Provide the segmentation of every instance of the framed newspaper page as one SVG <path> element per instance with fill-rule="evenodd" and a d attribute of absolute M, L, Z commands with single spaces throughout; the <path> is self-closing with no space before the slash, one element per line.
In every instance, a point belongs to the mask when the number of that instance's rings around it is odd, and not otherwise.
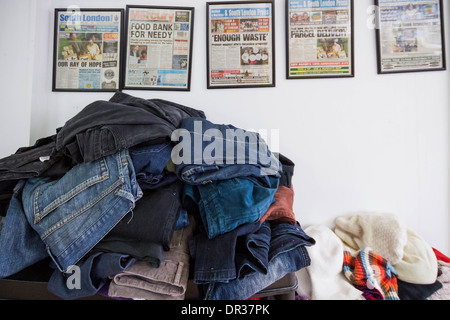
<path fill-rule="evenodd" d="M 135 90 L 165 90 L 190 91 L 194 19 L 194 8 L 190 7 L 139 6 L 127 5 L 126 10 L 126 38 L 123 78 L 123 88 Z"/>
<path fill-rule="evenodd" d="M 207 2 L 207 89 L 226 88 L 275 87 L 275 66 L 274 5 L 273 1 L 234 1 L 230 2 Z"/>
<path fill-rule="evenodd" d="M 120 87 L 122 35 L 124 9 L 94 9 L 66 8 L 64 9 L 55 9 L 54 40 L 53 65 L 53 74 L 52 91 L 117 91 Z"/>
<path fill-rule="evenodd" d="M 378 74 L 409 72 L 446 70 L 446 64 L 443 10 L 442 0 L 415 0 L 409 1 L 379 0 L 375 0 L 377 10 L 376 31 Z"/>
<path fill-rule="evenodd" d="M 353 0 L 340 0 L 336 1 L 320 0 L 315 1 L 305 0 L 286 0 L 286 56 L 286 79 L 322 78 L 354 77 L 354 33 Z"/>

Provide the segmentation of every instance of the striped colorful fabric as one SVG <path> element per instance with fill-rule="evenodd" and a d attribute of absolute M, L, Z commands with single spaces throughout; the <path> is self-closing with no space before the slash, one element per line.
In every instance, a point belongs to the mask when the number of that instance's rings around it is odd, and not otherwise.
<path fill-rule="evenodd" d="M 367 288 L 367 290 L 361 290 L 366 293 L 365 298 L 371 300 L 400 300 L 398 294 L 397 274 L 391 264 L 385 259 L 379 255 L 375 254 L 371 248 L 368 247 L 362 248 L 354 257 L 348 249 L 344 247 L 344 251 L 343 272 L 347 279 L 356 287 L 360 290 L 363 288 Z M 379 294 L 373 294 L 374 290 L 378 291 Z"/>

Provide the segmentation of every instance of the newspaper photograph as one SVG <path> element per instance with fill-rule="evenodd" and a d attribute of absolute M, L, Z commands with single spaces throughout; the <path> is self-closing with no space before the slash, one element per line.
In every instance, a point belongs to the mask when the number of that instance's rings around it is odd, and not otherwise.
<path fill-rule="evenodd" d="M 268 86 L 274 86 L 275 71 L 273 21 L 273 5 L 272 1 L 256 2 L 208 3 L 208 42 L 207 46 L 208 52 L 208 88 L 245 87 Z"/>
<path fill-rule="evenodd" d="M 117 91 L 120 86 L 120 68 L 122 21 L 124 11 L 120 9 L 106 9 L 91 11 L 87 9 L 83 9 L 72 11 L 65 9 L 55 9 L 55 34 L 53 91 Z"/>
<path fill-rule="evenodd" d="M 352 0 L 287 0 L 287 48 L 288 52 L 287 79 L 319 77 L 346 77 L 353 76 L 353 59 Z"/>
<path fill-rule="evenodd" d="M 441 8 L 441 0 L 426 0 L 396 1 L 378 0 L 379 14 L 379 30 L 377 30 L 377 36 L 379 55 L 378 61 L 379 73 L 400 72 L 434 70 L 441 70 L 445 68 L 444 42 L 443 38 Z"/>
<path fill-rule="evenodd" d="M 127 36 L 124 78 L 124 87 L 128 89 L 178 90 L 190 90 L 191 59 L 194 8 L 160 7 L 135 7 L 127 6 Z"/>

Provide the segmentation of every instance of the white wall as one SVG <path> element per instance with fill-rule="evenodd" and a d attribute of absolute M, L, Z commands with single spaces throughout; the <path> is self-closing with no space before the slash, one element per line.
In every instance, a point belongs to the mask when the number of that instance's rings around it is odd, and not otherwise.
<path fill-rule="evenodd" d="M 0 148 L 0 156 L 5 156 L 15 152 L 21 146 L 28 145 L 30 134 L 31 89 L 33 74 L 33 67 L 34 35 L 32 31 L 30 33 L 30 25 L 34 24 L 31 8 L 31 0 L 12 1 L 8 0 L 1 3 L 0 18 L 0 39 L 1 43 L 0 58 L 0 90 L 2 99 L 0 103 L 0 135 L 1 139 Z M 17 24 L 15 22 L 14 16 L 16 12 L 21 12 L 21 23 Z M 16 25 L 12 31 L 11 25 Z"/>
<path fill-rule="evenodd" d="M 204 110 L 211 121 L 219 123 L 230 123 L 240 128 L 280 129 L 280 151 L 296 163 L 294 182 L 296 195 L 294 208 L 298 219 L 303 226 L 319 223 L 331 224 L 336 217 L 360 211 L 392 212 L 419 234 L 431 245 L 446 254 L 450 255 L 449 216 L 450 203 L 449 140 L 449 92 L 450 80 L 448 71 L 386 75 L 376 75 L 375 32 L 367 27 L 367 10 L 373 0 L 355 0 L 355 21 L 356 77 L 352 79 L 285 80 L 284 0 L 275 0 L 276 14 L 276 42 L 277 88 L 206 90 L 206 49 L 205 45 L 206 19 L 206 1 L 168 0 L 153 2 L 137 0 L 131 2 L 115 0 L 104 1 L 22 0 L 2 0 L 0 31 L 3 48 L 19 47 L 24 49 L 20 54 L 20 59 L 3 59 L 10 51 L 0 50 L 2 100 L 0 107 L 1 156 L 5 156 L 41 137 L 51 134 L 86 105 L 97 99 L 109 99 L 110 93 L 51 93 L 53 30 L 53 8 L 74 5 L 85 7 L 123 7 L 127 4 L 154 4 L 196 6 L 192 84 L 191 92 L 126 91 L 130 94 L 145 98 L 162 98 Z M 446 33 L 450 35 L 449 4 L 445 0 Z M 22 18 L 20 25 L 15 24 L 17 11 L 30 20 Z"/>

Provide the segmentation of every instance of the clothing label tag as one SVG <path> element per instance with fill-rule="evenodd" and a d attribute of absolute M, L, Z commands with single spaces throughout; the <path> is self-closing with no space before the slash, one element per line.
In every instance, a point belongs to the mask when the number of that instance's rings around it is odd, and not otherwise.
<path fill-rule="evenodd" d="M 50 158 L 50 156 L 43 156 L 38 159 L 42 162 L 48 161 Z"/>

